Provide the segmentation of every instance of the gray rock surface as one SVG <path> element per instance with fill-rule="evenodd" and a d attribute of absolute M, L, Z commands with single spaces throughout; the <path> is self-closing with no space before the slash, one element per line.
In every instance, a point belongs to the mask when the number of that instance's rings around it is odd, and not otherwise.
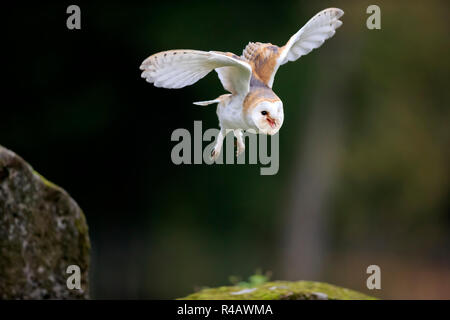
<path fill-rule="evenodd" d="M 87 224 L 83 213 L 75 201 L 61 188 L 48 181 L 33 170 L 31 166 L 20 157 L 4 147 L 0 146 L 0 299 L 85 299 L 89 297 L 89 289 L 88 272 L 90 255 L 90 244 Z M 81 289 L 68 289 L 67 280 L 71 275 L 66 272 L 68 265 L 78 265 L 81 271 Z"/>

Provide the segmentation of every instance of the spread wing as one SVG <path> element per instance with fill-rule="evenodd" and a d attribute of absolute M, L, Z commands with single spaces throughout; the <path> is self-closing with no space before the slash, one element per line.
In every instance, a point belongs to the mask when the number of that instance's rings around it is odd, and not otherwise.
<path fill-rule="evenodd" d="M 338 20 L 344 13 L 341 9 L 334 8 L 330 8 L 322 11 L 317 14 L 312 18 L 294 35 L 290 39 L 284 47 L 279 59 L 280 66 L 290 61 L 294 61 L 302 56 L 307 54 L 312 50 L 321 46 L 324 42 L 326 40 L 330 38 L 335 34 L 335 30 L 342 25 L 342 21 Z"/>
<path fill-rule="evenodd" d="M 250 65 L 231 53 L 226 53 L 211 51 L 207 52 L 194 50 L 172 50 L 155 54 L 145 59 L 139 69 L 143 70 L 141 75 L 147 82 L 152 83 L 157 87 L 170 88 L 182 88 L 193 84 L 215 69 L 218 73 L 224 88 L 234 94 L 241 94 L 245 96 L 248 93 L 251 75 L 251 69 Z"/>
<path fill-rule="evenodd" d="M 273 83 L 274 77 L 279 67 L 289 61 L 295 61 L 302 56 L 307 54 L 311 51 L 321 46 L 324 42 L 335 34 L 335 30 L 343 24 L 339 19 L 344 13 L 341 9 L 335 8 L 328 8 L 318 13 L 312 18 L 295 34 L 294 34 L 284 46 L 280 48 L 276 46 L 256 43 L 257 44 L 250 43 L 244 51 L 243 57 L 255 61 L 255 66 L 261 70 L 255 70 L 263 82 L 271 88 Z"/>

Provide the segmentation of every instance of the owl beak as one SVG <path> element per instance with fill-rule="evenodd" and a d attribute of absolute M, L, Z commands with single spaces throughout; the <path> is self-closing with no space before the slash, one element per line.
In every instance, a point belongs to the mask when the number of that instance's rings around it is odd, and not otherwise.
<path fill-rule="evenodd" d="M 268 122 L 271 128 L 275 128 L 276 126 L 276 120 L 275 120 L 269 116 L 267 116 L 266 119 Z"/>

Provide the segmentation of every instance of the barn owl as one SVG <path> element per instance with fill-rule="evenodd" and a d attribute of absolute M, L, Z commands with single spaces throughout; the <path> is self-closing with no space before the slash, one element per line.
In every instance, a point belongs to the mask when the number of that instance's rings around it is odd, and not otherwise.
<path fill-rule="evenodd" d="M 280 66 L 290 61 L 294 61 L 307 54 L 312 50 L 321 46 L 326 40 L 334 35 L 336 29 L 343 24 L 339 19 L 344 13 L 340 8 L 328 8 L 318 13 L 311 19 L 281 47 L 269 43 L 251 42 L 247 45 L 240 56 L 228 52 L 187 50 L 170 50 L 154 54 L 144 60 L 140 67 L 143 71 L 141 75 L 147 82 L 152 83 L 157 87 L 170 88 L 180 88 L 191 85 L 215 70 L 225 90 L 230 92 L 212 100 L 193 103 L 202 106 L 217 104 L 217 115 L 219 120 L 220 130 L 210 157 L 214 160 L 219 156 L 226 133 L 232 129 L 237 140 L 237 156 L 244 151 L 243 130 L 252 129 L 256 132 L 271 135 L 276 134 L 280 129 L 284 120 L 283 104 L 280 98 L 272 91 L 272 87 L 275 75 Z"/>

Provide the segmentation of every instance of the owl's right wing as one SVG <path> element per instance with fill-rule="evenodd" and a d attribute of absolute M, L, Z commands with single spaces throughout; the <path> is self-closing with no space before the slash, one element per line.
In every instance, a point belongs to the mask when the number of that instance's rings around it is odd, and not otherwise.
<path fill-rule="evenodd" d="M 232 93 L 245 96 L 249 92 L 250 80 L 252 71 L 250 65 L 233 54 L 213 51 L 208 52 L 195 50 L 171 50 L 158 53 L 151 56 L 144 60 L 140 67 L 143 71 L 141 75 L 147 82 L 152 83 L 157 87 L 170 88 L 182 88 L 193 84 L 215 69 L 218 73 L 224 88 Z"/>
<path fill-rule="evenodd" d="M 294 61 L 307 54 L 311 51 L 321 46 L 324 42 L 326 40 L 330 38 L 335 34 L 335 30 L 343 24 L 339 19 L 344 13 L 341 9 L 335 8 L 328 8 L 318 13 L 305 24 L 297 33 L 293 35 L 282 49 L 278 62 L 279 65 L 283 65 L 289 61 Z"/>
<path fill-rule="evenodd" d="M 271 88 L 277 71 L 280 66 L 290 61 L 294 61 L 307 54 L 311 51 L 321 46 L 324 42 L 335 34 L 335 30 L 343 24 L 339 19 L 344 13 L 341 9 L 335 8 L 328 8 L 318 13 L 312 18 L 296 33 L 295 33 L 283 47 L 257 42 L 256 43 L 250 42 L 246 47 L 243 52 L 242 58 L 247 61 L 253 66 L 254 72 L 261 82 Z"/>

